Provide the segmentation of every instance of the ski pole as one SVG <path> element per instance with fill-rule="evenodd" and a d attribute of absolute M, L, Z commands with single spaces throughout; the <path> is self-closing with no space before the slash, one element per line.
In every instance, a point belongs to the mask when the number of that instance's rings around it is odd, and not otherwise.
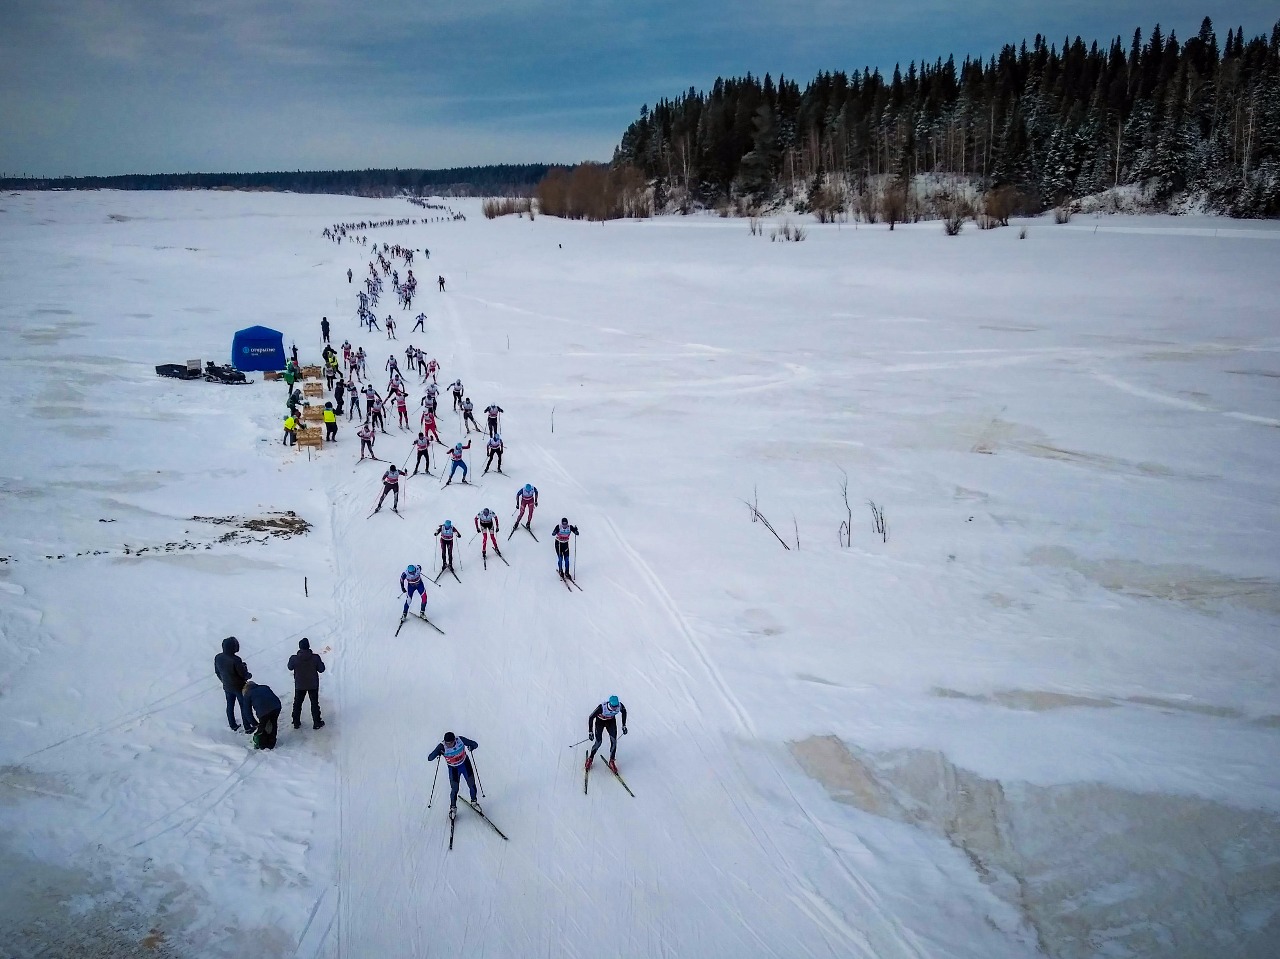
<path fill-rule="evenodd" d="M 573 577 L 576 582 L 576 547 L 578 538 L 575 534 L 573 546 Z"/>
<path fill-rule="evenodd" d="M 435 772 L 433 776 L 433 784 L 428 804 L 428 808 L 431 808 L 437 781 L 440 761 L 440 757 L 438 756 L 435 763 Z"/>
<path fill-rule="evenodd" d="M 591 741 L 592 737 L 588 735 L 588 737 L 580 741 L 573 744 L 568 748 L 574 748 L 581 745 Z"/>
<path fill-rule="evenodd" d="M 471 762 L 472 770 L 475 776 L 477 785 L 481 794 L 482 798 L 487 798 L 485 795 L 478 771 L 478 767 L 474 760 L 474 754 L 468 751 L 468 756 Z"/>

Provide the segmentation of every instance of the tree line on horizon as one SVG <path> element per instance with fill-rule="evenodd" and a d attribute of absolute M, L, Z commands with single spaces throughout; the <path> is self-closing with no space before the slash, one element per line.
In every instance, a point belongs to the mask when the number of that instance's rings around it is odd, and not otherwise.
<path fill-rule="evenodd" d="M 238 173 L 185 173 L 41 178 L 19 177 L 0 178 L 0 189 L 9 190 L 230 190 L 352 195 L 366 197 L 388 197 L 402 194 L 421 195 L 487 196 L 511 194 L 529 194 L 551 167 L 547 164 L 496 164 L 492 165 L 438 169 L 383 169 Z"/>
<path fill-rule="evenodd" d="M 652 185 L 657 209 L 681 209 L 744 201 L 757 207 L 783 201 L 840 207 L 890 183 L 909 184 L 925 174 L 963 178 L 988 191 L 1003 187 L 1033 212 L 1116 187 L 1141 184 L 1153 208 L 1166 209 L 1178 198 L 1201 192 L 1212 209 L 1238 216 L 1280 216 L 1280 21 L 1269 35 L 1249 38 L 1233 28 L 1222 45 L 1206 16 L 1197 35 L 1183 42 L 1157 25 L 1146 38 L 1138 28 L 1127 45 L 1118 36 L 1105 48 L 1077 37 L 1060 48 L 1038 35 L 1032 44 L 1006 45 L 996 57 L 896 67 L 888 80 L 877 70 L 820 72 L 804 87 L 783 76 L 717 78 L 709 93 L 693 89 L 643 109 L 621 138 L 610 166 L 616 170 L 635 170 Z"/>

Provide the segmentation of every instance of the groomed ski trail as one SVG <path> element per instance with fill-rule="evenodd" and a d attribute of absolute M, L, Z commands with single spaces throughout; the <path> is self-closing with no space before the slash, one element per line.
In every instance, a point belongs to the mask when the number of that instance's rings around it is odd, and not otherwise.
<path fill-rule="evenodd" d="M 336 455 L 322 464 L 334 502 L 336 634 L 346 641 L 334 729 L 339 742 L 341 843 L 336 931 L 324 947 L 343 957 L 410 954 L 625 956 L 917 957 L 921 953 L 870 898 L 859 893 L 837 851 L 809 824 L 799 836 L 791 812 L 781 818 L 753 782 L 742 754 L 756 751 L 754 726 L 651 567 L 548 450 L 521 437 L 519 471 L 540 479 L 539 524 L 565 513 L 590 519 L 592 589 L 565 594 L 555 578 L 552 545 L 521 537 L 509 544 L 510 565 L 466 575 L 467 545 L 458 543 L 462 581 L 429 585 L 428 613 L 449 635 L 420 629 L 392 638 L 402 605 L 397 578 L 407 562 L 433 563 L 432 529 L 447 516 L 464 529 L 482 505 L 491 505 L 509 522 L 503 507 L 516 488 L 440 490 L 429 484 L 413 486 L 400 524 L 364 518 L 378 478 L 355 473 Z M 498 818 L 511 841 L 502 842 L 476 817 L 459 818 L 453 854 L 446 854 L 448 777 L 442 774 L 431 810 L 426 809 L 433 771 L 424 758 L 447 728 L 476 739 L 485 810 Z M 580 793 L 581 753 L 564 747 L 579 737 L 593 703 L 615 690 L 629 703 L 631 736 L 619 738 L 619 767 L 640 798 L 616 789 Z M 432 337 L 448 379 L 461 375 L 470 393 L 501 388 L 475 379 L 469 330 L 446 293 L 438 309 L 448 332 Z M 503 418 L 519 436 L 520 409 Z M 614 584 L 637 580 L 646 587 L 634 591 Z"/>

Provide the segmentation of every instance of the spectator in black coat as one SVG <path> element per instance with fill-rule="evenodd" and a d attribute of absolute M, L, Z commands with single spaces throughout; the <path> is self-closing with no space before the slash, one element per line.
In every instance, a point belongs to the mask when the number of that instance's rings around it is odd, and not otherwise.
<path fill-rule="evenodd" d="M 294 673 L 295 693 L 292 710 L 292 721 L 294 730 L 300 728 L 301 710 L 305 699 L 309 696 L 313 728 L 317 730 L 324 726 L 318 701 L 319 674 L 325 671 L 325 665 L 321 657 L 310 649 L 309 640 L 305 637 L 299 641 L 299 650 L 288 659 L 288 669 Z"/>
<path fill-rule="evenodd" d="M 243 694 L 244 684 L 252 677 L 244 662 L 237 654 L 240 647 L 237 639 L 232 635 L 223 640 L 222 645 L 223 652 L 215 656 L 214 663 L 215 674 L 222 684 L 226 699 L 226 714 L 231 731 L 237 731 L 241 728 L 235 721 L 235 704 L 239 702 L 245 733 L 254 733 L 256 726 L 251 709 Z"/>
<path fill-rule="evenodd" d="M 273 749 L 276 744 L 278 728 L 278 720 L 282 705 L 275 693 L 268 686 L 250 681 L 244 685 L 244 695 L 257 718 L 257 729 L 253 738 L 254 748 L 259 749 Z"/>

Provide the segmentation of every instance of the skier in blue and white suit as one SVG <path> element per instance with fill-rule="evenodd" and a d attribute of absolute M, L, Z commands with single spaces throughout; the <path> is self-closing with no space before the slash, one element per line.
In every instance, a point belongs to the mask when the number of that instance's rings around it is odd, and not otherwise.
<path fill-rule="evenodd" d="M 406 596 L 402 616 L 407 616 L 414 593 L 421 593 L 421 603 L 420 614 L 425 615 L 427 600 L 421 567 L 411 563 L 401 575 L 400 580 L 401 590 Z"/>
<path fill-rule="evenodd" d="M 427 757 L 427 761 L 431 762 L 442 756 L 447 764 L 450 781 L 450 813 L 451 819 L 456 811 L 456 806 L 461 778 L 465 776 L 469 788 L 471 805 L 479 812 L 476 782 L 469 752 L 478 749 L 478 743 L 465 737 L 455 736 L 454 732 L 446 732 L 443 739 Z"/>

